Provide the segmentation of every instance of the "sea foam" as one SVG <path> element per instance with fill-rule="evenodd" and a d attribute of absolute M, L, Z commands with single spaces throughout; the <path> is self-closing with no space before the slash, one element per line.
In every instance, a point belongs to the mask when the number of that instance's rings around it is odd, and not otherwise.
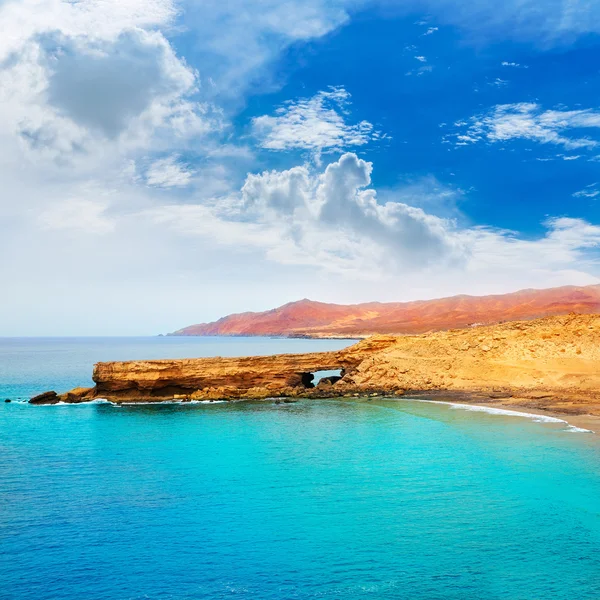
<path fill-rule="evenodd" d="M 417 399 L 413 399 L 405 398 L 411 401 L 436 404 L 447 405 L 452 409 L 456 409 L 477 412 L 482 412 L 495 415 L 513 417 L 527 418 L 535 422 L 542 423 L 556 423 L 566 425 L 565 431 L 581 433 L 595 433 L 591 430 L 577 427 L 568 423 L 566 420 L 555 417 L 506 409 L 476 405 L 433 400 Z"/>
<path fill-rule="evenodd" d="M 163 400 L 165 401 L 153 402 L 134 402 L 112 403 L 117 406 L 144 406 L 167 405 L 187 405 L 210 404 L 218 404 L 227 403 L 227 400 Z"/>

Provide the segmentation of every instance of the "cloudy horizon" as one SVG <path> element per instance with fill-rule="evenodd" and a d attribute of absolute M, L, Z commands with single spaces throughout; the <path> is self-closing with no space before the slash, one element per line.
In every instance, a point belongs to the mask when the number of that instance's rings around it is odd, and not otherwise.
<path fill-rule="evenodd" d="M 1 335 L 138 335 L 164 333 L 236 312 L 265 310 L 301 298 L 340 303 L 426 299 L 461 294 L 498 294 L 522 289 L 599 283 L 600 115 L 597 59 L 600 47 L 600 8 L 583 1 L 535 3 L 509 0 L 502 7 L 451 0 L 309 0 L 183 1 L 167 0 L 5 0 L 0 3 L 0 73 L 1 271 L 4 286 Z"/>

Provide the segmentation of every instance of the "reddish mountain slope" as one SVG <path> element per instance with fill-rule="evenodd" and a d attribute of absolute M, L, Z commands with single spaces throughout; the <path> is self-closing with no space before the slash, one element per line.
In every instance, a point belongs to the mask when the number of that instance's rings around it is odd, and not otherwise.
<path fill-rule="evenodd" d="M 284 336 L 361 336 L 376 333 L 410 334 L 464 327 L 474 324 L 488 324 L 519 319 L 530 319 L 572 313 L 600 313 L 600 285 L 581 287 L 572 286 L 542 290 L 524 290 L 509 294 L 477 297 L 473 296 L 458 296 L 434 300 L 399 303 L 369 303 L 354 305 L 342 305 L 314 302 L 306 299 L 290 303 L 269 311 L 256 313 L 250 312 L 231 315 L 212 323 L 193 325 L 175 332 L 171 335 L 209 336 L 213 335 Z"/>

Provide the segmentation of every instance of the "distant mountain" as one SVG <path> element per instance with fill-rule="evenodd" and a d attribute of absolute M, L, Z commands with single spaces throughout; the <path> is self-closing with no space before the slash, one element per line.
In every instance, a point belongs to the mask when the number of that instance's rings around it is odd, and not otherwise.
<path fill-rule="evenodd" d="M 342 305 L 317 302 L 306 299 L 286 304 L 278 308 L 263 312 L 249 312 L 229 315 L 211 323 L 188 326 L 168 335 L 187 336 L 233 336 L 358 337 L 376 333 L 395 334 L 412 334 L 466 327 L 476 324 L 486 324 L 572 313 L 600 313 L 600 284 L 582 287 L 571 286 L 539 290 L 529 289 L 503 295 L 477 296 L 463 295 L 433 300 L 396 303 L 383 303 L 375 302 L 352 305 Z"/>

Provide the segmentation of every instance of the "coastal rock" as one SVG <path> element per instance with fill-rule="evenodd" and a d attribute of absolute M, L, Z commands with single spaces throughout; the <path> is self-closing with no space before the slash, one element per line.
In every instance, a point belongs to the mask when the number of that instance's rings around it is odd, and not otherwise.
<path fill-rule="evenodd" d="M 48 391 L 31 398 L 29 401 L 30 404 L 39 405 L 48 405 L 57 404 L 60 400 L 58 394 L 54 391 Z"/>
<path fill-rule="evenodd" d="M 79 403 L 89 401 L 93 396 L 94 388 L 77 387 L 70 391 L 65 394 L 60 395 L 59 399 L 63 402 L 70 403 Z"/>
<path fill-rule="evenodd" d="M 91 390 L 77 389 L 59 397 L 53 392 L 40 396 L 37 403 L 72 402 L 99 397 L 115 402 L 162 401 L 180 395 L 194 399 L 215 400 L 219 399 L 234 400 L 276 398 L 319 398 L 409 394 L 416 392 L 462 394 L 483 401 L 499 398 L 506 404 L 559 410 L 563 412 L 586 412 L 600 414 L 600 315 L 569 315 L 410 336 L 374 336 L 337 352 L 232 358 L 214 358 L 97 363 L 93 376 L 97 386 Z M 330 377 L 313 386 L 314 372 L 341 369 L 342 378 Z M 482 339 L 494 341 L 493 346 L 480 343 Z"/>
<path fill-rule="evenodd" d="M 287 354 L 259 357 L 187 359 L 98 363 L 94 368 L 93 379 L 97 385 L 91 392 L 87 391 L 85 397 L 100 397 L 115 401 L 159 401 L 176 397 L 188 397 L 193 400 L 228 399 L 257 399 L 281 396 L 292 396 L 301 391 L 314 389 L 313 381 L 315 372 L 325 370 L 347 370 L 355 367 L 361 361 L 361 355 L 344 352 L 324 352 L 307 354 Z M 74 389 L 70 394 L 78 395 Z"/>

